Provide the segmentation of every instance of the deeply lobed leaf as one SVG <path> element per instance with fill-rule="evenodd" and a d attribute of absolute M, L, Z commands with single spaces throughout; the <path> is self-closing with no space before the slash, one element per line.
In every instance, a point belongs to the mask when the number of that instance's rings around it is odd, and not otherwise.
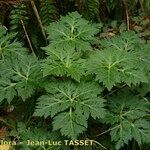
<path fill-rule="evenodd" d="M 111 137 L 111 140 L 116 142 L 116 149 L 120 149 L 124 144 L 128 144 L 129 141 L 133 139 L 137 141 L 140 144 L 145 143 L 149 143 L 150 141 L 150 125 L 149 121 L 144 118 L 144 117 L 149 111 L 149 102 L 145 102 L 145 101 L 140 99 L 139 97 L 132 94 L 127 90 L 122 91 L 124 92 L 119 92 L 118 94 L 114 96 L 109 98 L 110 99 L 109 110 L 105 118 L 106 123 L 108 123 L 112 125 L 113 127 L 110 133 Z"/>
<path fill-rule="evenodd" d="M 44 77 L 45 76 L 50 75 L 61 76 L 65 76 L 69 77 L 69 76 L 79 82 L 81 77 L 85 74 L 85 59 L 82 59 L 81 56 L 82 56 L 81 53 L 75 52 L 73 49 L 65 50 L 52 49 L 51 47 L 47 47 L 43 49 L 45 49 L 48 55 L 48 56 L 44 61 L 42 66 L 43 70 Z"/>
<path fill-rule="evenodd" d="M 39 83 L 38 83 L 41 78 L 41 75 L 39 65 L 37 58 L 31 55 L 32 56 L 23 56 L 21 60 L 15 59 L 14 58 L 11 62 L 11 59 L 6 61 L 6 62 L 1 65 L 1 69 L 0 78 L 1 82 L 0 83 L 0 97 L 1 97 L 0 101 L 1 101 L 6 98 L 7 99 L 9 103 L 13 100 L 14 96 L 21 96 L 24 101 L 33 94 L 34 91 Z"/>
<path fill-rule="evenodd" d="M 134 85 L 141 83 L 141 82 L 146 83 L 148 82 L 147 78 L 147 74 L 149 70 L 149 67 L 142 67 L 148 65 L 146 64 L 150 62 L 148 57 L 146 56 L 150 53 L 145 53 L 148 51 L 147 47 L 142 44 L 140 44 L 144 46 L 138 46 L 136 45 L 138 40 L 135 38 L 137 38 L 136 34 L 131 32 L 132 33 L 128 32 L 124 34 L 116 38 L 116 37 L 111 39 L 107 41 L 107 43 L 103 41 L 103 44 L 107 44 L 102 46 L 106 47 L 103 50 L 99 51 L 93 52 L 87 62 L 87 74 L 93 74 L 96 76 L 96 80 L 98 80 L 101 84 L 101 82 L 111 91 L 112 87 L 118 84 L 123 82 L 130 86 L 133 84 Z"/>
<path fill-rule="evenodd" d="M 93 83 L 87 83 L 83 82 L 79 84 L 71 82 L 55 82 L 50 85 L 48 85 L 46 89 L 49 94 L 41 97 L 40 98 L 34 114 L 34 116 L 42 116 L 46 117 L 50 116 L 55 118 L 53 124 L 54 130 L 60 130 L 63 135 L 70 137 L 74 139 L 87 128 L 87 121 L 90 115 L 91 116 L 95 119 L 98 118 L 103 118 L 105 114 L 104 103 L 104 99 L 103 99 L 97 96 L 101 93 L 101 91 L 98 85 Z M 60 122 L 62 122 L 61 126 Z"/>
<path fill-rule="evenodd" d="M 88 21 L 82 18 L 82 16 L 76 12 L 71 12 L 73 13 L 70 13 L 66 16 L 61 18 L 59 22 L 52 23 L 49 27 L 48 25 L 47 31 L 49 35 L 49 38 L 51 42 L 50 46 L 53 47 L 55 47 L 59 49 L 65 48 L 66 49 L 70 49 L 72 48 L 83 51 L 91 50 L 92 49 L 91 44 L 94 40 L 95 42 L 95 37 L 94 37 L 99 31 L 99 27 L 100 29 L 101 25 L 93 25 Z"/>
<path fill-rule="evenodd" d="M 15 37 L 16 33 L 7 33 L 5 28 L 1 26 L 0 27 L 0 62 L 2 62 L 11 57 L 15 57 L 16 58 L 21 57 L 26 54 L 26 50 L 20 42 L 15 41 Z"/>

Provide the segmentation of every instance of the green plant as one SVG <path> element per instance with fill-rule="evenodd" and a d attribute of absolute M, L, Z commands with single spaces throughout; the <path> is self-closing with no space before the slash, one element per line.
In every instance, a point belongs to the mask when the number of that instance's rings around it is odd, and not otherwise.
<path fill-rule="evenodd" d="M 2 62 L 10 58 L 11 57 L 17 57 L 21 55 L 23 56 L 26 52 L 26 50 L 22 45 L 21 43 L 15 40 L 16 33 L 7 33 L 7 29 L 4 27 L 0 26 L 0 62 Z"/>
<path fill-rule="evenodd" d="M 75 83 L 68 78 L 67 77 L 70 77 L 80 82 L 80 78 L 84 75 L 84 69 L 85 59 L 82 58 L 83 52 L 81 51 L 92 50 L 91 44 L 90 42 L 94 41 L 94 35 L 98 30 L 97 28 L 89 24 L 86 20 L 82 19 L 80 15 L 76 11 L 75 13 L 71 13 L 67 16 L 62 18 L 58 23 L 53 23 L 53 31 L 51 28 L 51 24 L 48 30 L 49 36 L 52 40 L 49 46 L 43 49 L 47 52 L 48 57 L 44 61 L 42 65 L 43 71 L 44 76 L 52 75 L 56 77 L 66 77 L 66 81 L 59 81 L 60 83 L 55 82 L 51 82 L 46 88 L 46 90 L 49 95 L 45 95 L 40 98 L 36 109 L 35 116 L 42 116 L 46 117 L 50 116 L 54 118 L 53 124 L 54 130 L 60 129 L 61 133 L 66 136 L 70 137 L 73 139 L 77 139 L 78 135 L 84 131 L 87 127 L 87 121 L 90 115 L 95 119 L 98 118 L 103 117 L 105 112 L 103 108 L 104 104 L 102 103 L 105 101 L 97 96 L 102 92 L 99 87 L 93 83 L 83 82 L 79 83 Z M 60 121 L 66 122 L 60 127 Z M 56 43 L 61 42 L 61 47 Z M 76 44 L 82 44 L 83 48 Z M 62 42 L 62 38 L 64 41 Z"/>
<path fill-rule="evenodd" d="M 0 95 L 1 99 L 2 100 L 6 98 L 7 99 L 9 103 L 13 100 L 14 96 L 21 96 L 21 97 L 24 101 L 33 94 L 33 92 L 38 84 L 40 75 L 39 72 L 40 74 L 39 64 L 37 60 L 34 56 L 30 55 L 32 56 L 25 56 L 21 58 L 21 60 L 14 59 L 12 60 L 6 61 L 2 66 L 1 64 L 1 69 L 3 70 L 1 73 L 0 83 L 1 89 Z"/>
<path fill-rule="evenodd" d="M 111 90 L 111 88 L 119 83 L 125 83 L 130 86 L 133 84 L 136 85 L 137 83 L 144 82 L 148 82 L 146 74 L 149 70 L 145 70 L 144 67 L 142 68 L 141 66 L 146 66 L 149 62 L 149 58 L 145 58 L 147 57 L 146 48 L 141 50 L 141 44 L 144 48 L 144 45 L 134 32 L 126 32 L 121 35 L 117 37 L 116 35 L 114 38 L 106 39 L 102 40 L 101 45 L 103 47 L 104 47 L 102 51 L 93 52 L 93 53 L 88 61 L 87 70 L 87 74 L 92 74 L 96 75 L 96 80 L 103 83 L 108 89 L 109 90 Z M 146 54 L 144 57 L 144 55 L 140 55 L 138 54 L 142 52 L 141 51 L 144 51 L 143 54 Z M 141 43 L 140 47 L 138 44 Z"/>
<path fill-rule="evenodd" d="M 42 67 L 43 71 L 43 75 L 46 76 L 48 75 L 61 76 L 61 77 L 64 76 L 68 77 L 69 76 L 79 82 L 81 78 L 85 73 L 85 59 L 81 58 L 82 54 L 83 53 L 77 52 L 76 52 L 72 49 L 60 51 L 60 49 L 56 49 L 48 48 L 49 47 L 45 48 L 46 51 L 48 56 L 46 60 L 44 60 Z"/>
<path fill-rule="evenodd" d="M 68 147 L 63 144 L 61 146 L 57 145 L 53 145 L 49 146 L 54 141 L 63 141 L 63 138 L 61 138 L 60 134 L 56 132 L 50 133 L 49 133 L 45 130 L 43 128 L 33 127 L 27 127 L 24 123 L 20 122 L 17 125 L 17 130 L 10 133 L 10 135 L 14 136 L 14 134 L 19 142 L 19 144 L 17 146 L 18 149 L 23 150 L 37 150 L 35 149 L 42 150 L 49 150 L 47 149 L 56 150 L 68 150 Z M 37 142 L 38 141 L 42 143 L 43 144 L 39 144 L 37 143 L 34 145 L 28 143 L 35 142 Z M 29 144 L 30 146 L 27 145 Z"/>
<path fill-rule="evenodd" d="M 36 110 L 34 114 L 36 116 L 40 116 L 40 117 L 44 116 L 45 118 L 49 116 L 54 117 L 54 121 L 53 124 L 54 130 L 56 130 L 60 129 L 61 133 L 66 136 L 70 137 L 73 139 L 77 139 L 77 136 L 84 131 L 87 127 L 87 121 L 91 115 L 94 119 L 99 118 L 103 118 L 105 113 L 104 107 L 104 103 L 103 105 L 104 100 L 98 96 L 101 92 L 100 87 L 97 85 L 93 83 L 79 83 L 81 84 L 71 82 L 67 81 L 69 82 L 62 82 L 58 83 L 56 82 L 52 83 L 46 87 L 47 93 L 50 95 L 43 95 L 39 100 Z M 63 122 L 63 124 L 60 123 Z"/>
<path fill-rule="evenodd" d="M 61 18 L 59 22 L 52 24 L 54 28 L 50 25 L 47 29 L 51 41 L 50 45 L 43 49 L 45 50 L 48 56 L 44 61 L 42 65 L 44 76 L 55 77 L 55 82 L 50 81 L 51 85 L 47 84 L 45 86 L 47 93 L 48 94 L 40 97 L 34 115 L 47 118 L 50 115 L 53 120 L 53 130 L 59 130 L 64 135 L 75 139 L 82 133 L 84 132 L 87 127 L 87 121 L 90 115 L 95 119 L 98 118 L 107 118 L 103 115 L 105 113 L 103 101 L 98 95 L 101 94 L 100 87 L 96 86 L 92 78 L 92 74 L 96 74 L 96 79 L 111 91 L 113 86 L 117 86 L 123 82 L 125 85 L 136 86 L 142 82 L 146 84 L 148 83 L 147 74 L 150 68 L 140 66 L 146 66 L 150 59 L 145 54 L 149 53 L 143 41 L 133 32 L 124 32 L 120 35 L 107 39 L 101 40 L 100 45 L 101 50 L 92 51 L 85 56 L 85 51 L 95 49 L 92 45 L 97 39 L 93 36 L 93 32 L 86 34 L 86 38 L 82 37 L 74 36 L 75 33 L 70 31 L 77 31 L 85 25 L 81 22 L 86 22 L 81 17 L 76 21 L 74 21 L 79 15 L 76 13 L 71 13 L 67 16 Z M 120 137 L 120 135 L 116 133 L 116 137 L 111 139 L 119 142 L 116 146 L 118 150 L 123 144 L 132 139 L 125 136 Z M 77 39 L 78 38 L 78 43 L 84 43 L 82 50 L 78 45 L 74 45 Z M 81 26 L 76 30 L 72 23 L 73 21 Z M 137 111 L 133 111 L 133 116 L 136 115 Z M 58 76 L 63 81 L 58 82 Z M 113 129 L 112 132 L 120 132 L 117 130 Z M 126 95 L 129 99 L 129 105 L 130 103 L 130 96 Z M 140 105 L 145 105 L 144 100 Z M 121 105 L 122 103 L 119 97 L 116 102 L 120 100 Z M 94 29 L 98 32 L 98 27 Z M 145 114 L 148 109 L 144 109 Z M 86 46 L 84 45 L 90 45 L 90 48 Z M 76 83 L 74 80 L 78 81 L 80 83 Z M 148 128 L 143 126 L 144 130 Z M 111 107 L 112 103 L 107 106 Z M 138 103 L 138 99 L 134 101 Z M 142 119 L 141 115 L 138 119 Z M 123 123 L 123 127 L 127 125 Z M 62 121 L 64 124 L 60 125 Z M 133 133 L 130 135 L 134 137 Z M 86 78 L 87 74 L 89 78 Z M 72 80 L 69 80 L 71 76 Z M 86 81 L 80 81 L 81 79 Z M 92 40 L 88 40 L 92 38 Z"/>
<path fill-rule="evenodd" d="M 55 22 L 51 24 L 47 28 L 48 38 L 50 41 L 51 42 L 50 47 L 55 47 L 60 50 L 63 48 L 68 50 L 73 48 L 74 49 L 76 48 L 78 52 L 79 50 L 83 51 L 92 50 L 91 43 L 95 41 L 94 35 L 95 35 L 99 32 L 99 28 L 101 28 L 101 24 L 97 25 L 92 24 L 88 21 L 84 19 L 81 18 L 81 15 L 76 12 L 72 12 L 74 13 L 70 13 L 65 17 L 62 16 L 59 22 Z"/>
<path fill-rule="evenodd" d="M 25 4 L 21 4 L 14 6 L 14 7 L 11 12 L 10 16 L 11 22 L 10 20 L 11 27 L 10 29 L 15 32 L 17 32 L 18 36 L 17 34 L 17 38 L 22 38 L 22 34 L 24 33 L 24 27 L 27 23 L 28 19 L 29 21 L 27 10 L 27 8 Z"/>
<path fill-rule="evenodd" d="M 40 77 L 40 72 L 39 63 L 36 57 L 31 55 L 28 55 L 25 49 L 26 48 L 23 48 L 21 43 L 14 40 L 16 34 L 7 34 L 5 29 L 2 26 L 0 29 L 0 39 L 1 37 L 0 46 L 1 51 L 0 68 L 1 69 L 0 76 L 0 101 L 1 101 L 6 98 L 9 103 L 12 101 L 15 96 L 21 96 L 23 100 L 24 100 L 29 97 L 30 97 L 39 81 Z"/>
<path fill-rule="evenodd" d="M 148 102 L 144 102 L 144 99 L 141 99 L 139 96 L 135 95 L 132 94 L 131 91 L 126 90 L 116 93 L 118 94 L 108 98 L 110 103 L 109 106 L 109 110 L 105 118 L 106 123 L 108 123 L 112 125 L 112 128 L 110 133 L 111 137 L 111 140 L 116 142 L 116 149 L 120 149 L 124 144 L 126 144 L 133 139 L 138 142 L 139 146 L 140 145 L 143 143 L 145 143 L 150 142 L 150 131 L 149 129 L 150 125 L 149 121 L 145 118 L 144 118 L 147 113 L 149 110 L 149 104 Z"/>
<path fill-rule="evenodd" d="M 44 26 L 48 26 L 50 23 L 56 19 L 58 15 L 56 7 L 54 5 L 54 1 L 52 0 L 41 0 L 40 9 L 40 14 L 42 22 Z"/>
<path fill-rule="evenodd" d="M 65 16 L 62 16 L 59 21 L 51 23 L 46 27 L 46 31 L 48 38 L 49 45 L 45 46 L 38 50 L 45 52 L 44 58 L 39 59 L 19 42 L 15 39 L 17 34 L 8 30 L 0 25 L 0 100 L 1 112 L 10 119 L 14 123 L 7 122 L 5 118 L 0 119 L 2 126 L 7 126 L 12 132 L 7 138 L 25 143 L 15 146 L 16 149 L 29 149 L 33 150 L 38 149 L 63 149 L 73 150 L 80 149 L 103 149 L 108 148 L 112 150 L 137 149 L 146 149 L 146 144 L 150 144 L 149 133 L 150 128 L 149 119 L 149 100 L 150 58 L 149 43 L 142 39 L 139 35 L 132 31 L 122 32 L 118 35 L 106 38 L 102 38 L 101 33 L 101 24 L 96 24 L 86 20 L 77 12 L 72 12 Z M 29 139 L 30 140 L 68 140 L 92 139 L 95 143 L 90 147 L 73 145 L 65 147 L 61 146 L 51 147 L 47 145 L 41 146 L 27 146 L 25 142 Z M 15 109 L 10 112 L 10 118 L 9 118 L 7 106 L 11 105 Z M 16 122 L 23 122 L 23 124 L 19 124 Z"/>

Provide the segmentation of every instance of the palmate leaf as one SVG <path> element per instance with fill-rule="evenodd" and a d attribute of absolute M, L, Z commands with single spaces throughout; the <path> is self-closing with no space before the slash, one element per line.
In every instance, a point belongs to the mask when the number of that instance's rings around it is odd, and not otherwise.
<path fill-rule="evenodd" d="M 111 131 L 110 136 L 111 134 L 111 140 L 116 142 L 116 148 L 117 150 L 124 146 L 124 144 L 129 144 L 127 143 L 133 139 L 136 140 L 139 144 L 148 143 L 150 142 L 150 125 L 148 121 L 144 120 L 140 119 L 142 120 L 138 120 L 134 122 L 136 123 L 132 123 L 124 120 L 123 122 L 122 120 L 122 123 L 118 125 L 115 129 Z"/>
<path fill-rule="evenodd" d="M 103 83 L 109 90 L 115 85 L 118 83 L 124 82 L 130 86 L 132 84 L 136 85 L 138 83 L 143 82 L 147 82 L 147 79 L 145 73 L 136 63 L 137 59 L 136 54 L 135 54 L 132 52 L 128 52 L 120 51 L 112 49 L 105 49 L 107 50 L 94 52 L 93 56 L 92 54 L 91 56 L 87 63 L 87 74 L 95 74 L 96 76 L 96 80 L 99 80 L 99 82 L 103 82 Z"/>
<path fill-rule="evenodd" d="M 127 90 L 123 90 L 125 91 L 122 91 L 112 97 L 110 97 L 109 111 L 106 116 L 105 118 L 105 122 L 111 124 L 113 127 L 110 133 L 111 137 L 111 140 L 116 142 L 116 149 L 120 149 L 124 144 L 128 144 L 129 141 L 133 139 L 137 141 L 139 144 L 148 143 L 150 142 L 150 124 L 144 117 L 149 111 L 149 103 L 142 100 L 139 97 L 132 94 Z"/>
<path fill-rule="evenodd" d="M 127 31 L 129 32 L 124 32 L 120 35 L 118 36 L 114 36 L 114 37 L 101 40 L 100 45 L 105 49 L 103 50 L 110 49 L 108 48 L 114 49 L 118 51 L 127 51 L 127 52 L 131 51 L 135 53 L 137 59 L 136 60 L 137 65 L 141 67 L 138 68 L 142 68 L 144 70 L 149 71 L 150 69 L 150 49 L 149 51 L 150 44 L 148 43 L 144 43 L 135 32 L 131 31 Z"/>
<path fill-rule="evenodd" d="M 4 61 L 4 60 L 9 58 L 12 57 L 18 57 L 22 56 L 26 54 L 26 50 L 22 45 L 21 43 L 14 40 L 15 38 L 16 33 L 9 33 L 9 34 L 7 33 L 5 28 L 1 26 L 0 27 L 0 61 Z"/>
<path fill-rule="evenodd" d="M 69 77 L 69 76 L 79 82 L 81 77 L 85 74 L 85 59 L 82 59 L 81 56 L 82 56 L 81 53 L 77 52 L 76 52 L 72 49 L 66 50 L 54 49 L 50 47 L 45 47 L 44 49 L 47 53 L 48 56 L 44 61 L 42 66 L 43 70 L 43 75 L 45 76 L 50 75 L 61 76 L 65 76 Z"/>
<path fill-rule="evenodd" d="M 141 46 L 139 45 L 143 43 L 143 42 L 139 37 L 134 31 L 126 31 L 128 32 L 124 32 L 120 35 L 117 35 L 111 38 L 106 38 L 101 40 L 100 43 L 102 46 L 102 47 L 106 48 L 110 48 L 110 47 L 117 50 L 122 51 L 133 51 Z"/>
<path fill-rule="evenodd" d="M 73 13 L 70 13 L 66 16 L 65 17 L 61 17 L 60 21 L 58 22 L 53 23 L 48 26 L 47 31 L 49 35 L 49 39 L 51 42 L 50 46 L 52 47 L 56 47 L 59 49 L 65 48 L 66 49 L 70 49 L 72 48 L 83 51 L 91 50 L 92 49 L 91 44 L 94 40 L 95 42 L 95 37 L 94 37 L 99 31 L 99 27 L 100 29 L 101 25 L 96 25 L 92 24 L 88 21 L 82 18 L 81 15 L 76 12 L 71 12 Z"/>
<path fill-rule="evenodd" d="M 103 99 L 97 96 L 101 93 L 101 89 L 97 84 L 91 83 L 87 83 L 83 82 L 79 84 L 80 83 L 68 82 L 70 81 L 66 82 L 53 82 L 49 85 L 46 88 L 48 95 L 41 96 L 38 103 L 35 111 L 34 116 L 42 116 L 46 117 L 50 116 L 55 118 L 53 124 L 54 130 L 60 130 L 63 135 L 70 137 L 73 139 L 76 139 L 78 135 L 84 131 L 87 127 L 87 121 L 90 115 L 91 116 L 95 119 L 98 118 L 103 118 L 105 114 L 104 103 L 104 99 Z"/>
<path fill-rule="evenodd" d="M 20 97 L 24 100 L 32 95 L 34 91 L 38 85 L 39 79 L 41 78 L 40 67 L 38 60 L 34 56 L 30 55 L 32 56 L 23 56 L 21 60 L 15 59 L 11 60 L 11 59 L 6 61 L 6 62 L 1 65 L 1 69 L 0 78 L 1 82 L 0 83 L 0 101 L 1 101 L 6 98 L 9 103 L 13 100 L 14 96 L 22 96 Z"/>

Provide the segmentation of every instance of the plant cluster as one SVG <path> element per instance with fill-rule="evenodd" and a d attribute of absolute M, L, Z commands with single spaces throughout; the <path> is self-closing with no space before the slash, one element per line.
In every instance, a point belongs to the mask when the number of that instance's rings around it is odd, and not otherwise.
<path fill-rule="evenodd" d="M 18 149 L 36 149 L 38 146 L 31 146 L 27 147 L 24 141 L 31 138 L 33 140 L 45 140 L 49 139 L 56 140 L 70 139 L 74 140 L 81 139 L 94 139 L 96 143 L 88 149 L 104 149 L 106 148 L 119 150 L 125 148 L 130 145 L 131 148 L 143 147 L 150 142 L 149 102 L 148 97 L 150 90 L 150 57 L 149 44 L 140 38 L 139 35 L 132 31 L 127 31 L 111 37 L 99 39 L 101 32 L 102 24 L 94 24 L 86 20 L 77 12 L 72 12 L 65 16 L 62 16 L 58 22 L 50 23 L 46 28 L 46 32 L 48 36 L 48 45 L 41 48 L 45 53 L 45 58 L 39 58 L 33 53 L 28 52 L 26 48 L 16 39 L 16 32 L 10 32 L 4 27 L 0 26 L 0 102 L 1 106 L 13 105 L 16 112 L 19 107 L 24 109 L 24 105 L 30 106 L 31 104 L 32 108 L 25 110 L 19 110 L 21 114 L 18 119 L 19 123 L 11 128 L 11 132 L 8 138 L 15 137 L 18 141 L 23 143 L 16 147 Z M 90 130 L 91 126 L 95 123 L 103 127 L 95 133 Z M 71 147 L 67 147 L 63 146 L 51 147 L 54 149 L 71 149 Z M 106 144 L 110 139 L 105 140 L 105 134 L 111 138 L 111 144 Z M 38 149 L 50 149 L 46 144 Z M 11 124 L 4 119 L 2 121 L 3 124 Z M 83 147 L 78 147 L 74 146 L 73 149 L 83 149 Z M 24 113 L 29 115 L 23 115 Z"/>

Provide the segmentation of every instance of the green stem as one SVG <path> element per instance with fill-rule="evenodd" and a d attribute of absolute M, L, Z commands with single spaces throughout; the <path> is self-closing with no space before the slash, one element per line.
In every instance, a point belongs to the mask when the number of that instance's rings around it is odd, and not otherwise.
<path fill-rule="evenodd" d="M 118 125 L 105 131 L 95 136 L 98 137 L 111 131 L 119 127 L 121 125 Z"/>

